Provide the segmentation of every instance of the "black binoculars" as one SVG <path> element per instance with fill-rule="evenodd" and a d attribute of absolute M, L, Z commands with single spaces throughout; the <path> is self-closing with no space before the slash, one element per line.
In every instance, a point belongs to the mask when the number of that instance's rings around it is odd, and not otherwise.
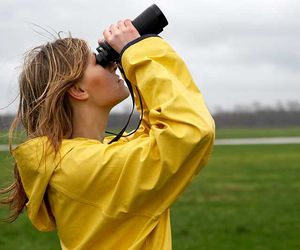
<path fill-rule="evenodd" d="M 162 12 L 157 6 L 158 5 L 153 4 L 145 10 L 137 17 L 131 22 L 137 30 L 141 36 L 147 34 L 158 34 L 163 31 L 163 29 L 168 23 L 167 19 Z M 100 43 L 98 49 L 97 47 L 98 54 L 96 54 L 96 63 L 104 67 L 108 65 L 110 62 L 114 62 L 118 60 L 120 55 L 105 41 Z"/>

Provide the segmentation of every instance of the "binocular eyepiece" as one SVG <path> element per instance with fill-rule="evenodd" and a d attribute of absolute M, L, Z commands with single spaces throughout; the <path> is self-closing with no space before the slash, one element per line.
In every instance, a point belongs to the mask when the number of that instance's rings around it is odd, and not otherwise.
<path fill-rule="evenodd" d="M 158 5 L 153 4 L 145 10 L 137 17 L 131 22 L 138 31 L 141 36 L 147 34 L 158 34 L 163 31 L 163 29 L 168 23 L 167 19 L 162 12 L 157 6 Z M 118 60 L 120 55 L 105 41 L 100 43 L 99 42 L 99 46 L 96 50 L 99 52 L 96 56 L 96 63 L 104 67 L 110 63 Z"/>

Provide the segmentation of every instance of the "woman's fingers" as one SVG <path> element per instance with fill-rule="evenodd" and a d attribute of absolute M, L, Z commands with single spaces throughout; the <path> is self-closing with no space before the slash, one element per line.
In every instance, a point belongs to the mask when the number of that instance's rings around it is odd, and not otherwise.
<path fill-rule="evenodd" d="M 100 38 L 98 41 L 98 44 L 105 42 L 105 39 L 104 38 Z M 103 33 L 104 33 L 104 32 L 103 31 Z"/>
<path fill-rule="evenodd" d="M 120 21 L 119 20 L 117 24 L 119 29 L 122 30 L 126 29 L 126 26 L 124 20 Z"/>
<path fill-rule="evenodd" d="M 106 28 L 103 33 L 104 40 L 107 40 L 107 36 L 108 38 L 111 34 L 110 28 Z"/>
<path fill-rule="evenodd" d="M 117 24 L 113 24 L 109 26 L 111 27 L 109 28 L 111 33 L 118 33 L 119 32 L 119 28 Z"/>
<path fill-rule="evenodd" d="M 116 52 L 120 53 L 124 46 L 133 40 L 139 37 L 140 37 L 140 35 L 129 19 L 124 19 L 126 20 L 121 20 L 116 23 L 111 25 L 107 28 L 104 30 L 103 35 L 105 40 Z"/>

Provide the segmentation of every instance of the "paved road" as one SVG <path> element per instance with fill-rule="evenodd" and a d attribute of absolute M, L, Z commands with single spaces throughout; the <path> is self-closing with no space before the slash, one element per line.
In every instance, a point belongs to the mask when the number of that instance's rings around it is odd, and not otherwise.
<path fill-rule="evenodd" d="M 275 138 L 251 138 L 231 139 L 218 139 L 215 141 L 215 145 L 258 145 L 277 144 L 300 144 L 300 137 L 277 137 L 279 138 L 273 137 Z M 0 151 L 8 151 L 8 145 L 0 145 Z"/>

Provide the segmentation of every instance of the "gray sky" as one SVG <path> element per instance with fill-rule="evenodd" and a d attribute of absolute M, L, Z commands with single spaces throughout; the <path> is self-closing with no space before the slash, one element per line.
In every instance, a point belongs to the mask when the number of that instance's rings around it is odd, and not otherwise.
<path fill-rule="evenodd" d="M 166 0 L 162 1 L 134 0 L 112 0 L 108 1 L 94 0 L 75 0 L 71 1 L 51 0 L 0 0 L 0 82 L 2 91 L 0 93 L 0 113 L 15 112 L 17 105 L 17 100 L 7 108 L 3 108 L 14 100 L 18 92 L 17 79 L 23 54 L 28 49 L 45 42 L 47 39 L 37 34 L 34 30 L 45 33 L 36 27 L 32 23 L 42 26 L 48 30 L 52 28 L 57 31 L 71 31 L 72 35 L 87 40 L 92 48 L 96 48 L 98 38 L 102 37 L 102 31 L 112 23 L 125 18 L 133 19 L 151 4 L 156 3 L 167 17 L 169 24 L 160 35 L 172 45 L 184 59 L 203 94 L 209 108 L 214 111 L 220 108 L 228 110 L 240 105 L 250 105 L 256 102 L 266 105 L 274 106 L 279 102 L 284 104 L 290 101 L 300 101 L 300 0 L 229 0 L 225 1 L 217 0 Z M 129 98 L 125 103 L 116 109 L 121 110 L 130 104 Z"/>

